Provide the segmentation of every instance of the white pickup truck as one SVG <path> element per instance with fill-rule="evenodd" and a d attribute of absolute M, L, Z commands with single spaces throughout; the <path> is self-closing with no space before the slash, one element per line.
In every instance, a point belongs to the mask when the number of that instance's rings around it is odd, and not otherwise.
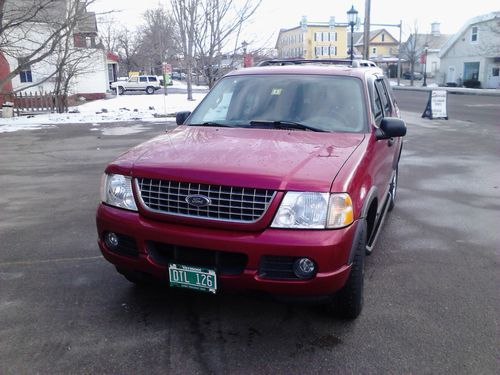
<path fill-rule="evenodd" d="M 113 91 L 119 90 L 117 92 L 121 95 L 126 91 L 144 91 L 148 94 L 153 94 L 157 90 L 161 88 L 160 82 L 157 76 L 151 75 L 140 75 L 138 76 L 132 76 L 126 81 L 122 81 L 112 82 L 110 86 Z"/>

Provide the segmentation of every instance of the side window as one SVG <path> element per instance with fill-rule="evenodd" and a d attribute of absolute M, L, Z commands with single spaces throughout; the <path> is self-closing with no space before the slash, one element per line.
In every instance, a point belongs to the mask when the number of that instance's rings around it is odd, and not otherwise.
<path fill-rule="evenodd" d="M 390 116 L 391 114 L 391 104 L 389 96 L 386 88 L 384 85 L 382 80 L 379 80 L 375 81 L 375 87 L 378 92 L 381 102 L 384 117 L 385 116 Z"/>
<path fill-rule="evenodd" d="M 147 82 L 147 77 L 139 77 L 140 82 Z"/>
<path fill-rule="evenodd" d="M 151 82 L 157 82 L 157 78 L 155 77 L 148 77 L 148 80 Z"/>
<path fill-rule="evenodd" d="M 137 83 L 138 81 L 138 77 L 136 76 L 131 77 L 129 78 L 129 82 L 133 83 Z"/>
<path fill-rule="evenodd" d="M 373 94 L 373 114 L 375 118 L 376 123 L 379 124 L 383 116 L 382 105 L 381 99 L 379 95 L 377 90 L 374 87 Z"/>

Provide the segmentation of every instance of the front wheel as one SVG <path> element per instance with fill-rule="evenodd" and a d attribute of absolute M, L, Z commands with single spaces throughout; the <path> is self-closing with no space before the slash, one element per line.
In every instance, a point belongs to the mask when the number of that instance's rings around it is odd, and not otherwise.
<path fill-rule="evenodd" d="M 336 293 L 333 300 L 333 309 L 340 317 L 351 320 L 358 317 L 362 310 L 364 298 L 363 296 L 364 280 L 365 257 L 366 241 L 366 222 L 362 221 L 357 225 L 363 225 L 362 231 L 359 236 L 358 235 L 354 258 L 352 264 L 350 273 L 347 281 L 343 288 Z"/>
<path fill-rule="evenodd" d="M 121 85 L 120 87 L 119 85 L 118 90 L 119 95 L 123 95 L 125 91 L 123 87 Z"/>

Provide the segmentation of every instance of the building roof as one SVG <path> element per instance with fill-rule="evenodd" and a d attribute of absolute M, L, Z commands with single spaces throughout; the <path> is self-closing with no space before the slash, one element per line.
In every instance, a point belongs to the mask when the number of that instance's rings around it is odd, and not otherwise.
<path fill-rule="evenodd" d="M 417 39 L 415 51 L 424 50 L 426 44 L 429 50 L 440 51 L 446 43 L 452 36 L 447 34 L 438 34 L 440 35 L 432 34 L 417 34 Z M 413 43 L 414 34 L 412 34 L 408 39 L 407 43 Z"/>
<path fill-rule="evenodd" d="M 397 39 L 392 36 L 392 34 L 385 29 L 384 28 L 382 29 L 371 30 L 370 32 L 369 37 L 370 42 L 381 33 L 384 32 L 388 35 L 393 39 L 395 43 L 398 43 Z M 354 46 L 358 46 L 363 45 L 364 36 L 364 32 L 355 32 L 354 35 Z M 348 33 L 348 37 L 350 41 L 350 33 Z"/>
<path fill-rule="evenodd" d="M 457 33 L 450 37 L 446 43 L 442 48 L 439 54 L 440 58 L 444 56 L 451 48 L 463 35 L 471 26 L 481 23 L 489 21 L 495 19 L 500 19 L 500 11 L 498 11 L 474 17 L 468 20 Z"/>
<path fill-rule="evenodd" d="M 76 31 L 80 33 L 98 33 L 96 16 L 95 12 L 85 12 L 82 16 L 81 20 L 77 23 Z"/>
<path fill-rule="evenodd" d="M 3 10 L 3 18 L 7 20 L 30 20 L 31 22 L 46 23 L 56 23 L 65 18 L 66 10 L 66 0 L 54 0 L 51 2 L 42 2 L 34 0 L 10 0 L 5 2 Z"/>

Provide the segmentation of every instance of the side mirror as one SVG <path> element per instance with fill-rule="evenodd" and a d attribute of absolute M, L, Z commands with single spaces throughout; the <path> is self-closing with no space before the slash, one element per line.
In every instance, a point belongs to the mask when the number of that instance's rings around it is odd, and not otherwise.
<path fill-rule="evenodd" d="M 176 124 L 179 125 L 183 125 L 186 119 L 190 116 L 191 112 L 187 111 L 176 112 Z"/>
<path fill-rule="evenodd" d="M 398 118 L 393 118 L 387 117 L 389 118 L 383 118 L 380 125 L 379 129 L 377 129 L 375 134 L 377 140 L 381 140 L 388 139 L 395 137 L 400 137 L 405 136 L 407 131 L 406 126 L 404 121 Z"/>

